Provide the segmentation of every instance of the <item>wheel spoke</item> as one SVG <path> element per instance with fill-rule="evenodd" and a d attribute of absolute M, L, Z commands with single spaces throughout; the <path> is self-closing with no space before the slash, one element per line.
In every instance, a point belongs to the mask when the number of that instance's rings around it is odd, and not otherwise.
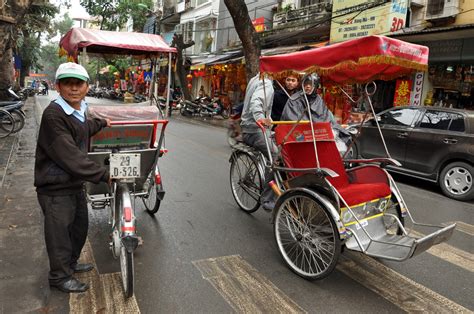
<path fill-rule="evenodd" d="M 322 208 L 316 200 L 304 192 L 297 191 L 282 195 L 281 206 L 277 209 L 275 223 L 275 234 L 278 246 L 283 257 L 288 266 L 294 271 L 301 276 L 312 279 L 325 277 L 332 271 L 339 256 L 340 252 L 340 240 L 334 222 L 328 212 Z"/>

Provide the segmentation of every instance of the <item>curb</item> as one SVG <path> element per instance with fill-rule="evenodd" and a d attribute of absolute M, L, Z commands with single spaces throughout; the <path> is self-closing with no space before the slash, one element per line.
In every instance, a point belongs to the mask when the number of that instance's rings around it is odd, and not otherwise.
<path fill-rule="evenodd" d="M 6 175 L 7 177 L 8 170 L 14 151 L 16 151 L 17 145 L 18 147 L 19 132 L 21 132 L 21 130 L 17 133 L 15 133 L 13 141 L 6 164 L 1 180 L 0 184 L 0 188 L 3 188 L 3 185 L 5 181 Z"/>

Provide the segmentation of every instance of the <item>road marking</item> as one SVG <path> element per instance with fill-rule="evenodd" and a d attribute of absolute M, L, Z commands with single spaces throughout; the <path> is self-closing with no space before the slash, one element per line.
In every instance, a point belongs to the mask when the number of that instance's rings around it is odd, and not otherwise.
<path fill-rule="evenodd" d="M 457 221 L 453 222 L 443 223 L 444 226 L 450 225 L 454 223 L 456 223 L 456 227 L 455 230 L 465 233 L 471 236 L 474 236 L 474 226 L 470 224 L 465 223 L 460 221 Z"/>
<path fill-rule="evenodd" d="M 450 263 L 474 273 L 474 254 L 467 252 L 452 246 L 445 243 L 435 245 L 426 251 L 427 252 Z M 422 237 L 425 235 L 413 230 L 409 234 L 418 237 Z"/>
<path fill-rule="evenodd" d="M 408 312 L 443 313 L 451 313 L 455 312 L 462 313 L 471 313 L 471 311 L 416 282 L 398 273 L 390 268 L 363 254 L 349 251 L 344 254 L 339 260 L 337 269 L 346 275 L 389 301 L 403 310 Z"/>
<path fill-rule="evenodd" d="M 89 241 L 87 240 L 82 251 L 79 263 L 90 263 L 94 265 L 94 269 L 92 271 L 75 275 L 80 281 L 87 282 L 90 286 L 89 290 L 84 293 L 74 294 L 70 294 L 69 304 L 70 308 L 70 313 L 140 313 L 140 311 L 135 296 L 128 299 L 124 297 L 121 280 L 121 273 L 115 273 L 100 275 L 97 270 L 92 248 Z"/>
<path fill-rule="evenodd" d="M 191 262 L 199 269 L 203 278 L 211 283 L 211 284 L 235 311 L 239 313 L 307 313 L 301 307 L 292 300 L 248 263 L 238 255 L 232 255 L 195 261 Z"/>

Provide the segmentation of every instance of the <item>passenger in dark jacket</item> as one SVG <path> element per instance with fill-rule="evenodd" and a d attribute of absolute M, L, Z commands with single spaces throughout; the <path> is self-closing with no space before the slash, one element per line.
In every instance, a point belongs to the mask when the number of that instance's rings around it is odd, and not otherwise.
<path fill-rule="evenodd" d="M 284 86 L 286 90 L 280 89 L 276 89 L 274 93 L 273 104 L 272 108 L 271 117 L 273 121 L 280 121 L 281 115 L 288 100 L 294 93 L 298 91 L 300 83 L 300 79 L 299 75 L 295 73 L 292 73 L 286 77 Z"/>
<path fill-rule="evenodd" d="M 106 126 L 110 126 L 110 121 L 102 119 L 87 119 L 85 112 L 87 105 L 84 98 L 89 88 L 88 82 L 89 78 L 87 71 L 80 65 L 73 63 L 64 63 L 59 66 L 56 75 L 56 88 L 60 95 L 56 100 L 52 101 L 43 113 L 37 143 L 34 176 L 38 200 L 44 215 L 44 223 L 45 239 L 50 265 L 49 284 L 65 292 L 85 292 L 89 286 L 73 278 L 73 273 L 89 271 L 94 267 L 90 264 L 78 264 L 78 259 L 86 240 L 88 229 L 88 215 L 86 199 L 84 190 L 84 182 L 88 181 L 96 183 L 109 181 L 109 175 L 106 168 L 95 163 L 87 157 L 87 152 L 90 137 Z"/>

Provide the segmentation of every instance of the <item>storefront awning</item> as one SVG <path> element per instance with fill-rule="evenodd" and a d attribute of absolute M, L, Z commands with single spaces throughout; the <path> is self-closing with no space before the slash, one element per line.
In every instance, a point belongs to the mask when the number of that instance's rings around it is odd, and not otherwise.
<path fill-rule="evenodd" d="M 269 56 L 288 53 L 304 50 L 305 47 L 308 47 L 310 49 L 322 47 L 328 44 L 328 41 L 323 41 L 323 42 L 303 44 L 304 45 L 298 45 L 286 46 L 264 49 L 261 52 L 261 56 Z M 224 63 L 224 64 L 235 63 L 239 62 L 240 64 L 245 62 L 242 52 L 241 51 L 239 56 L 239 53 L 232 57 L 227 59 L 222 59 L 211 63 L 213 64 Z"/>
<path fill-rule="evenodd" d="M 216 55 L 198 56 L 194 58 L 192 58 L 192 61 L 191 70 L 202 68 L 202 66 L 218 63 L 235 57 L 241 53 L 240 51 L 235 51 L 237 52 L 231 52 L 223 54 Z"/>
<path fill-rule="evenodd" d="M 390 37 L 394 37 L 405 41 L 415 43 L 429 47 L 429 63 L 443 63 L 447 62 L 454 63 L 474 63 L 474 39 L 473 35 L 474 29 L 474 24 L 466 24 L 464 25 L 458 25 L 443 27 L 421 28 L 409 28 L 390 35 Z"/>

